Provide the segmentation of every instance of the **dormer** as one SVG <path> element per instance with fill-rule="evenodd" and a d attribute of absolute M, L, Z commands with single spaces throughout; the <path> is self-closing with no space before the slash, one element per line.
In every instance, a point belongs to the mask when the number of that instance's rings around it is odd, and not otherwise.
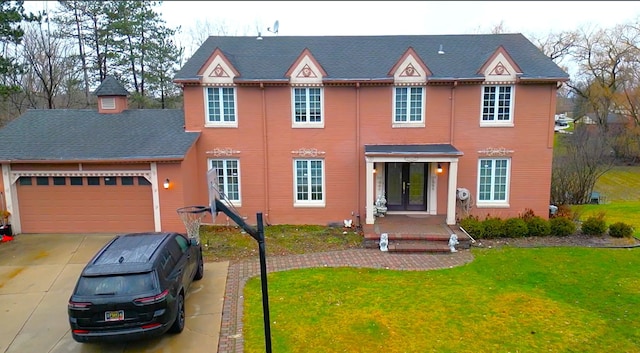
<path fill-rule="evenodd" d="M 288 77 L 291 85 L 294 86 L 321 86 L 324 78 L 328 74 L 313 56 L 308 48 L 305 48 L 284 75 Z"/>
<path fill-rule="evenodd" d="M 112 76 L 107 76 L 93 93 L 98 97 L 98 112 L 102 114 L 118 114 L 128 109 L 128 98 L 129 93 L 119 81 Z"/>
<path fill-rule="evenodd" d="M 412 47 L 409 47 L 388 73 L 389 76 L 393 76 L 395 85 L 422 85 L 426 84 L 428 77 L 433 75 L 424 62 Z"/>
<path fill-rule="evenodd" d="M 230 86 L 234 84 L 234 78 L 235 78 L 241 75 L 239 73 L 220 49 L 216 48 L 212 54 L 198 72 L 198 76 L 201 76 L 201 82 L 206 85 L 225 86 Z"/>
<path fill-rule="evenodd" d="M 517 79 L 522 73 L 522 71 L 503 46 L 500 46 L 484 64 L 477 73 L 484 75 L 486 83 L 515 83 Z"/>

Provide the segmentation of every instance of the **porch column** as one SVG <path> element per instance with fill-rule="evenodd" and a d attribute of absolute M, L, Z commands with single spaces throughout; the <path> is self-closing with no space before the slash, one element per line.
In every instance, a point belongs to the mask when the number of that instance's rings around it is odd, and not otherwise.
<path fill-rule="evenodd" d="M 374 204 L 374 197 L 373 193 L 374 187 L 374 165 L 373 161 L 367 159 L 366 164 L 366 203 L 365 208 L 366 212 L 365 223 L 368 224 L 374 224 L 375 221 L 374 216 L 373 208 Z"/>
<path fill-rule="evenodd" d="M 447 208 L 446 223 L 449 225 L 454 225 L 456 222 L 455 216 L 456 206 L 457 177 L 458 162 L 457 158 L 456 160 L 450 162 L 449 169 Z"/>

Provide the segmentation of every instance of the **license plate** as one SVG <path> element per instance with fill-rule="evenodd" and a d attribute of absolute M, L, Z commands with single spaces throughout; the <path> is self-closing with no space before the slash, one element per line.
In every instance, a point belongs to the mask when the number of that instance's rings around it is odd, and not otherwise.
<path fill-rule="evenodd" d="M 105 321 L 120 321 L 124 320 L 124 310 L 119 310 L 117 311 L 106 311 L 105 314 Z"/>

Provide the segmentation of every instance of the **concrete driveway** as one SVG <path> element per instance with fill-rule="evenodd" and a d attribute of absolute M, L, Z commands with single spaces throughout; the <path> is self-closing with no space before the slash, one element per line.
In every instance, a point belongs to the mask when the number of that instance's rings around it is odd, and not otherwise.
<path fill-rule="evenodd" d="M 0 244 L 0 309 L 2 323 L 0 333 L 0 353 L 105 352 L 213 352 L 217 351 L 228 266 L 228 262 L 206 263 L 204 279 L 194 282 L 187 295 L 186 302 L 187 320 L 185 330 L 179 335 L 168 334 L 152 340 L 113 344 L 81 344 L 74 341 L 71 336 L 67 313 L 67 303 L 76 281 L 83 267 L 90 259 L 113 235 L 36 235 L 22 234 L 15 237 L 13 241 Z"/>

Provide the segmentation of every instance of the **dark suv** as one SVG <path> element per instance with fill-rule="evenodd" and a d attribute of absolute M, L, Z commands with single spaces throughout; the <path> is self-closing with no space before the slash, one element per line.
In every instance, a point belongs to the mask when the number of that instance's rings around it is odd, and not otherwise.
<path fill-rule="evenodd" d="M 68 313 L 73 339 L 79 342 L 110 341 L 136 339 L 161 335 L 168 331 L 179 333 L 185 328 L 185 294 L 193 280 L 200 280 L 203 276 L 204 272 L 201 246 L 197 240 L 178 233 L 149 232 L 118 235 L 101 249 L 84 268 L 68 303 Z"/>

